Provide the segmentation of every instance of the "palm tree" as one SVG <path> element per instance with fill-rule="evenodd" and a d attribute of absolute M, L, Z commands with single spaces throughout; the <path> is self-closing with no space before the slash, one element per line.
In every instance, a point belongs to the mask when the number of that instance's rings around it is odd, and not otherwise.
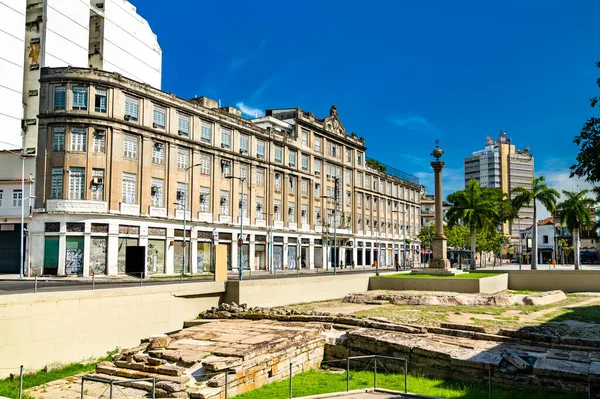
<path fill-rule="evenodd" d="M 566 224 L 566 226 L 573 235 L 574 257 L 574 263 L 576 271 L 580 269 L 580 242 L 579 231 L 582 226 L 593 226 L 594 222 L 592 220 L 590 209 L 595 203 L 594 199 L 587 197 L 589 190 L 585 189 L 578 192 L 572 192 L 563 190 L 566 199 L 558 205 L 557 210 L 561 224 Z"/>
<path fill-rule="evenodd" d="M 494 222 L 498 217 L 498 211 L 496 202 L 497 196 L 496 192 L 490 189 L 482 189 L 478 181 L 471 179 L 464 190 L 460 190 L 449 195 L 447 199 L 451 206 L 447 213 L 450 228 L 461 223 L 469 227 L 471 238 L 471 259 L 470 270 L 476 269 L 476 230 L 484 228 L 494 227 Z"/>
<path fill-rule="evenodd" d="M 554 215 L 556 208 L 556 203 L 560 196 L 559 192 L 546 184 L 544 175 L 539 177 L 533 178 L 532 183 L 532 188 L 528 189 L 520 186 L 513 189 L 511 193 L 516 194 L 513 200 L 515 208 L 519 209 L 525 206 L 529 206 L 533 203 L 532 249 L 531 264 L 531 270 L 537 270 L 537 252 L 538 248 L 537 237 L 537 215 L 536 202 L 538 201 L 549 211 L 551 215 Z"/>

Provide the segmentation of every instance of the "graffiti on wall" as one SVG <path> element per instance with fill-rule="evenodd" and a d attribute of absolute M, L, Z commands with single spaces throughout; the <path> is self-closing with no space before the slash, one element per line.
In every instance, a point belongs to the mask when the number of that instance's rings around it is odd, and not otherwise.
<path fill-rule="evenodd" d="M 66 254 L 66 259 L 65 270 L 66 274 L 83 274 L 83 249 L 67 249 Z"/>

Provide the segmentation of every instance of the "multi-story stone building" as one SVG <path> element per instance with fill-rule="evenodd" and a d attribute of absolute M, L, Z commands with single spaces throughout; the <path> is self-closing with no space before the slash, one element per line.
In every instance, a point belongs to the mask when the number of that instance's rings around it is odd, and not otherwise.
<path fill-rule="evenodd" d="M 417 254 L 420 246 L 414 239 L 420 227 L 419 183 L 416 178 L 367 159 L 364 139 L 347 133 L 333 106 L 328 117 L 321 119 L 298 108 L 267 111 L 267 116 L 250 121 L 241 117 L 241 111 L 231 107 L 219 108 L 216 102 L 204 97 L 187 101 L 113 73 L 85 69 L 57 68 L 42 70 L 41 78 L 37 178 L 34 218 L 30 222 L 31 245 L 37 249 L 31 256 L 31 268 L 34 273 L 80 274 L 101 273 L 114 274 L 126 272 L 128 247 L 145 247 L 148 273 L 179 273 L 185 249 L 185 271 L 211 270 L 215 244 L 226 244 L 230 268 L 237 268 L 240 222 L 245 227 L 241 249 L 243 267 L 259 270 L 332 267 L 334 258 L 333 249 L 327 254 L 327 240 L 332 248 L 335 232 L 338 263 L 346 265 L 371 265 L 376 258 L 383 264 L 391 264 L 402 256 L 404 236 L 414 238 L 410 250 Z M 88 107 L 74 107 L 74 92 L 87 98 Z M 56 103 L 56 92 L 65 92 L 65 102 Z M 190 244 L 184 247 L 183 217 Z M 100 96 L 106 108 L 93 107 Z"/>

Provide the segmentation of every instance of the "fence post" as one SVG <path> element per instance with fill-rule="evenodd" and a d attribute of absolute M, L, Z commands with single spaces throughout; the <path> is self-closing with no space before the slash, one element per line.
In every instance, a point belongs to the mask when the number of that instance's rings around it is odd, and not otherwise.
<path fill-rule="evenodd" d="M 591 383 L 589 382 L 588 381 L 587 387 L 588 399 L 591 399 L 592 397 L 591 387 Z"/>
<path fill-rule="evenodd" d="M 109 397 L 109 399 L 113 399 L 113 383 L 111 380 L 110 384 Z"/>
<path fill-rule="evenodd" d="M 374 389 L 378 388 L 377 387 L 377 362 L 378 360 L 376 356 L 374 358 Z"/>
<path fill-rule="evenodd" d="M 37 278 L 37 273 L 34 277 L 34 293 L 37 293 L 37 285 L 38 287 Z"/>
<path fill-rule="evenodd" d="M 94 292 L 95 288 L 95 273 L 92 273 L 92 289 Z"/>
<path fill-rule="evenodd" d="M 140 289 L 142 286 L 144 276 L 143 275 L 143 271 L 140 275 Z"/>
<path fill-rule="evenodd" d="M 293 370 L 292 372 L 293 363 L 290 362 L 289 377 L 289 399 L 292 399 L 293 395 L 293 381 L 292 383 Z"/>
<path fill-rule="evenodd" d="M 349 391 L 349 374 L 350 360 L 348 356 L 347 360 L 346 375 L 346 390 Z"/>
<path fill-rule="evenodd" d="M 407 383 L 408 365 L 408 361 L 409 360 L 405 359 L 405 365 L 404 382 L 404 392 L 407 393 Z"/>
<path fill-rule="evenodd" d="M 225 397 L 224 399 L 228 399 L 228 375 L 229 371 L 227 368 L 225 371 L 225 384 L 224 382 L 225 387 L 224 391 Z"/>
<path fill-rule="evenodd" d="M 492 399 L 492 371 L 491 367 L 488 371 L 489 387 L 489 399 Z"/>
<path fill-rule="evenodd" d="M 23 383 L 23 365 L 21 365 L 20 368 L 20 375 L 19 392 L 19 399 L 22 399 Z"/>
<path fill-rule="evenodd" d="M 81 392 L 80 399 L 84 399 L 84 385 L 85 379 L 86 378 L 82 377 L 81 384 Z"/>
<path fill-rule="evenodd" d="M 156 378 L 153 378 L 152 383 L 152 399 L 155 399 L 156 381 Z"/>

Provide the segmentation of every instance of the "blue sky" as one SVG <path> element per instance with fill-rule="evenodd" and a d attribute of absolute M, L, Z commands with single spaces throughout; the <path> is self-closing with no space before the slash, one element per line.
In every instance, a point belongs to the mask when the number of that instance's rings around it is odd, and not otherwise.
<path fill-rule="evenodd" d="M 588 117 L 595 115 L 586 102 L 588 98 L 599 93 L 594 81 L 600 74 L 593 63 L 600 59 L 600 44 L 596 26 L 600 5 L 597 0 L 559 1 L 555 0 L 533 1 L 357 1 L 241 2 L 132 0 L 158 36 L 163 52 L 163 89 L 185 98 L 204 95 L 221 101 L 223 105 L 236 105 L 250 116 L 265 109 L 298 106 L 321 117 L 328 115 L 330 106 L 335 103 L 346 129 L 366 138 L 368 156 L 420 177 L 429 192 L 433 192 L 429 153 L 438 138 L 445 153 L 445 194 L 463 188 L 463 158 L 484 147 L 486 135 L 496 137 L 502 128 L 519 148 L 530 147 L 535 157 L 536 175 L 543 174 L 558 189 L 572 189 L 585 183 L 568 180 L 568 168 L 574 161 L 577 149 L 572 140 Z"/>

